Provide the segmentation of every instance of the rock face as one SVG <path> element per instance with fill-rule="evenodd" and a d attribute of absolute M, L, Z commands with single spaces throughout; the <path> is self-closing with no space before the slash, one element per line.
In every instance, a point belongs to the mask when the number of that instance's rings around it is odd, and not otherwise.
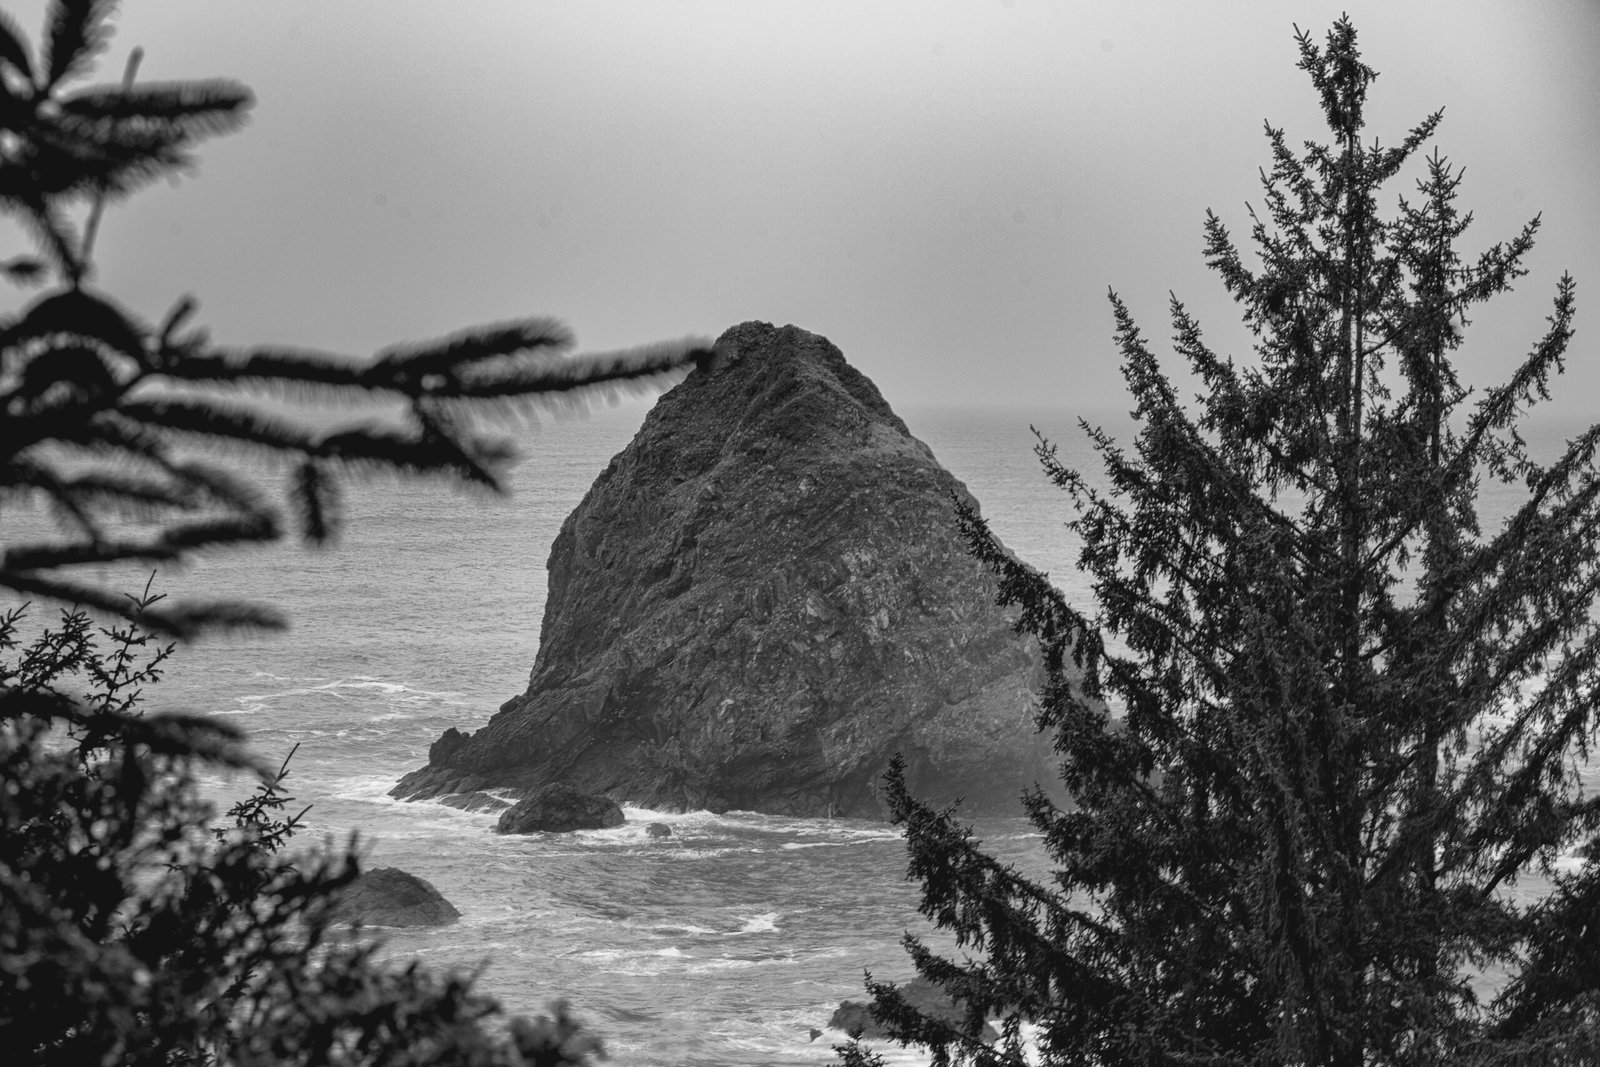
<path fill-rule="evenodd" d="M 616 802 L 606 797 L 589 794 L 559 783 L 552 783 L 541 788 L 501 813 L 496 826 L 497 832 L 504 834 L 523 834 L 539 832 L 567 832 L 586 829 L 599 829 L 621 825 L 625 820 L 622 810 Z"/>
<path fill-rule="evenodd" d="M 341 892 L 333 914 L 336 921 L 359 922 L 371 926 L 407 927 L 443 925 L 454 922 L 460 917 L 459 911 L 428 881 L 397 868 L 382 867 L 365 871 Z"/>
<path fill-rule="evenodd" d="M 731 329 L 719 340 L 716 357 L 661 398 L 630 445 L 613 459 L 565 523 L 550 552 L 548 600 L 529 687 L 473 734 L 450 730 L 430 750 L 429 765 L 404 777 L 392 794 L 420 799 L 503 786 L 527 792 L 553 781 L 658 808 L 746 809 L 778 814 L 881 817 L 877 783 L 893 754 L 904 753 L 912 790 L 937 803 L 964 796 L 969 811 L 1018 812 L 1017 797 L 1025 786 L 1055 781 L 1047 744 L 1033 729 L 1030 698 L 1040 670 L 1033 640 L 1016 635 L 994 601 L 994 581 L 967 553 L 954 519 L 953 500 L 972 498 L 907 429 L 874 387 L 825 339 L 796 328 L 751 322 Z"/>

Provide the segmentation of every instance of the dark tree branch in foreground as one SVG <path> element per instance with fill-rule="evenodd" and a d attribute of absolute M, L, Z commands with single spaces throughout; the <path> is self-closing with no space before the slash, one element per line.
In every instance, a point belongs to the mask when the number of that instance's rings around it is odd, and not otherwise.
<path fill-rule="evenodd" d="M 525 415 L 531 405 L 659 383 L 705 351 L 690 341 L 569 360 L 570 335 L 542 317 L 471 329 L 437 341 L 390 348 L 365 364 L 316 351 L 219 349 L 189 323 L 195 302 L 184 297 L 157 326 L 142 322 L 110 296 L 89 288 L 90 253 L 105 204 L 190 166 L 195 142 L 239 127 L 251 98 L 231 81 L 137 85 L 135 59 L 120 86 L 69 90 L 107 42 L 112 4 L 103 0 L 54 0 L 37 58 L 11 19 L 0 11 L 0 207 L 27 226 L 39 250 L 0 266 L 15 284 L 54 283 L 46 293 L 0 323 L 0 590 L 75 605 L 30 644 L 18 639 L 24 609 L 0 609 L 0 1044 L 9 1063 L 76 1064 L 559 1067 L 583 1064 L 601 1047 L 558 1003 L 552 1017 L 486 1025 L 498 1006 L 472 989 L 473 976 L 380 959 L 380 942 L 332 927 L 331 906 L 360 869 L 353 849 L 295 856 L 285 849 L 299 822 L 282 787 L 287 768 L 256 767 L 235 728 L 199 717 L 140 715 L 143 687 L 157 683 L 173 646 L 152 646 L 152 635 L 188 635 L 220 627 L 281 625 L 270 608 L 234 602 L 164 606 L 160 597 L 120 595 L 74 572 L 111 563 L 173 563 L 210 548 L 277 540 L 291 513 L 299 535 L 315 544 L 337 534 L 342 481 L 375 473 L 423 474 L 503 492 L 508 446 L 473 429 L 476 418 Z M 214 813 L 201 799 L 195 775 L 224 766 L 257 771 L 262 784 L 207 835 Z M 15 544 L 15 510 L 25 501 L 47 505 L 62 533 L 35 544 Z M 290 467 L 287 509 L 261 491 L 246 462 L 261 455 Z M 331 428 L 308 407 L 330 401 L 364 416 Z M 86 607 L 117 619 L 98 632 Z"/>
<path fill-rule="evenodd" d="M 14 1062 L 69 1067 L 87 1063 L 256 1067 L 341 1065 L 514 1067 L 580 1065 L 601 1045 L 557 1004 L 553 1018 L 512 1018 L 507 1029 L 488 1025 L 500 1008 L 472 988 L 473 976 L 380 959 L 381 941 L 333 925 L 338 894 L 360 874 L 354 848 L 310 854 L 289 851 L 304 814 L 285 790 L 288 761 L 274 769 L 255 765 L 233 726 L 199 717 L 140 714 L 143 691 L 160 680 L 173 645 L 159 646 L 135 623 L 96 630 L 87 613 L 63 611 L 60 624 L 19 647 L 20 610 L 0 614 L 0 922 L 0 1037 Z M 196 773 L 223 766 L 256 771 L 261 783 L 213 826 L 215 813 L 200 800 Z M 148 615 L 154 599 L 147 592 L 132 605 Z"/>
<path fill-rule="evenodd" d="M 0 510 L 24 501 L 43 502 L 59 520 L 62 538 L 34 546 L 0 542 L 0 586 L 26 597 L 56 599 L 122 615 L 127 603 L 118 593 L 73 574 L 83 564 L 175 562 L 210 547 L 277 541 L 290 523 L 310 543 L 326 542 L 338 532 L 340 487 L 346 479 L 388 472 L 435 477 L 501 492 L 513 450 L 475 425 L 620 390 L 658 387 L 708 353 L 702 342 L 688 340 L 573 358 L 569 331 L 553 319 L 532 318 L 469 329 L 438 340 L 390 347 L 366 362 L 330 353 L 269 348 L 219 349 L 191 322 L 196 304 L 185 296 L 157 326 L 143 322 L 109 295 L 87 287 L 93 232 L 104 204 L 191 166 L 197 140 L 238 129 L 252 100 L 247 89 L 227 81 L 136 85 L 131 76 L 121 85 L 69 90 L 108 38 L 108 3 L 63 3 L 52 12 L 45 55 L 36 62 L 17 27 L 0 17 L 0 209 L 19 219 L 35 235 L 39 255 L 14 259 L 5 268 L 14 281 L 31 284 L 53 275 L 59 285 L 0 323 Z M 162 632 L 186 636 L 211 627 L 283 625 L 277 613 L 264 606 L 188 604 L 157 609 L 141 621 Z M 290 465 L 286 500 L 280 505 L 258 488 L 246 462 L 264 456 Z M 353 409 L 338 426 L 326 426 L 327 405 Z M 86 209 L 89 221 L 81 234 L 71 218 Z"/>

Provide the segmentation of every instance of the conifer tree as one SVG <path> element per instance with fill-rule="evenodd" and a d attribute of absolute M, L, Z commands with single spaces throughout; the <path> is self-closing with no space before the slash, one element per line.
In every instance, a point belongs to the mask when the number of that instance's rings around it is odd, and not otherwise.
<path fill-rule="evenodd" d="M 1593 1062 L 1600 1053 L 1600 868 L 1596 852 L 1541 905 L 1523 906 L 1505 891 L 1600 829 L 1600 798 L 1582 793 L 1577 776 L 1600 727 L 1595 600 L 1600 585 L 1598 427 L 1576 437 L 1552 463 L 1535 462 L 1517 431 L 1521 416 L 1547 395 L 1573 333 L 1574 280 L 1560 278 L 1546 329 L 1504 384 L 1473 394 L 1451 364 L 1473 308 L 1510 287 L 1532 246 L 1539 219 L 1472 258 L 1459 248 L 1471 218 L 1456 206 L 1460 172 L 1424 147 L 1442 118 L 1433 113 L 1394 146 L 1366 140 L 1364 106 L 1376 73 L 1363 62 L 1353 26 L 1342 18 L 1320 44 L 1298 29 L 1299 63 L 1318 95 L 1331 139 L 1299 148 L 1269 124 L 1264 214 L 1250 216 L 1251 263 L 1218 216 L 1205 218 L 1205 257 L 1241 310 L 1255 356 L 1239 362 L 1215 352 L 1178 298 L 1170 303 L 1174 350 L 1204 390 L 1188 407 L 1121 299 L 1109 295 L 1138 429 L 1131 450 L 1086 425 L 1110 487 L 1099 491 L 1041 438 L 1038 453 L 1052 481 L 1071 495 L 1097 606 L 1080 612 L 1043 576 L 1008 554 L 970 510 L 960 516 L 973 546 L 1046 654 L 1049 680 L 1037 698 L 1040 726 L 1053 732 L 1071 808 L 1031 794 L 1025 803 L 1055 868 L 1045 881 L 995 862 L 957 821 L 916 801 L 892 772 L 889 792 L 927 915 L 965 950 L 952 959 L 907 936 L 915 966 L 969 1008 L 966 1027 L 919 1016 L 887 985 L 868 982 L 896 1036 L 932 1047 L 935 1062 L 1020 1063 L 1022 1022 L 1030 1021 L 1044 1063 L 1334 1065 Z M 1476 491 L 1484 478 L 1525 488 L 1526 499 L 1498 530 L 1480 524 Z M 1491 967 L 1512 977 L 1486 1004 L 1472 978 Z M 972 1036 L 989 1017 L 1004 1019 L 1002 1042 L 988 1049 Z"/>
<path fill-rule="evenodd" d="M 293 815 L 284 783 L 288 765 L 263 769 L 260 785 L 208 833 L 215 814 L 201 799 L 196 775 L 203 767 L 256 768 L 239 732 L 225 722 L 194 716 L 141 714 L 144 690 L 159 681 L 173 651 L 135 623 L 97 629 L 85 611 L 62 610 L 60 622 L 24 647 L 18 639 L 23 611 L 0 612 L 0 1042 L 9 1063 L 77 1067 L 84 1064 L 278 1066 L 293 1065 L 519 1067 L 577 1067 L 601 1047 L 558 1003 L 552 1017 L 498 1019 L 498 1004 L 473 990 L 472 976 L 382 958 L 380 940 L 334 926 L 336 895 L 359 874 L 353 851 L 289 851 L 305 810 Z M 148 588 L 134 609 L 157 605 Z"/>

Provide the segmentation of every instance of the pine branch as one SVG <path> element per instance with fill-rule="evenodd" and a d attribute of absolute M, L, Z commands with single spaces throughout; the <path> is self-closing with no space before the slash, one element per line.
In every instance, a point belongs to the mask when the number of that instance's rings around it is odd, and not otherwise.
<path fill-rule="evenodd" d="M 269 453 L 308 453 L 318 449 L 319 437 L 311 431 L 292 422 L 243 405 L 226 405 L 198 398 L 172 396 L 158 398 L 126 400 L 117 407 L 119 416 L 153 432 L 204 439 L 224 439 L 258 447 Z"/>
<path fill-rule="evenodd" d="M 270 606 L 235 602 L 202 603 L 178 605 L 166 609 L 153 608 L 141 609 L 130 607 L 122 596 L 111 594 L 99 588 L 72 581 L 16 571 L 0 564 L 0 586 L 26 596 L 38 597 L 81 606 L 109 615 L 137 622 L 156 634 L 191 639 L 207 632 L 281 630 L 287 627 L 283 616 Z"/>
<path fill-rule="evenodd" d="M 93 59 L 105 47 L 110 35 L 108 20 L 114 4 L 111 0 L 53 0 L 47 16 L 46 37 L 46 78 L 41 88 L 50 90 L 62 81 L 86 72 Z"/>
<path fill-rule="evenodd" d="M 89 290 L 74 288 L 50 294 L 38 300 L 0 330 L 0 350 L 18 349 L 60 337 L 90 340 L 104 345 L 143 366 L 146 360 L 144 339 L 149 330 L 133 320 L 113 302 Z"/>
<path fill-rule="evenodd" d="M 330 479 L 322 466 L 313 460 L 308 460 L 296 467 L 294 497 L 300 517 L 302 536 L 308 543 L 321 544 L 331 541 L 336 534 L 340 524 L 340 499 L 338 483 Z"/>
<path fill-rule="evenodd" d="M 144 82 L 129 86 L 97 86 L 81 90 L 60 100 L 60 110 L 74 132 L 82 136 L 93 134 L 111 141 L 124 138 L 142 145 L 147 151 L 156 145 L 175 145 L 199 138 L 224 135 L 239 130 L 254 99 L 249 90 L 236 82 L 221 80 L 178 82 Z"/>
<path fill-rule="evenodd" d="M 0 64 L 9 64 L 30 86 L 34 79 L 27 39 L 8 13 L 0 10 Z M 9 96 L 9 88 L 0 89 Z M 0 76 L 0 84 L 5 81 Z"/>

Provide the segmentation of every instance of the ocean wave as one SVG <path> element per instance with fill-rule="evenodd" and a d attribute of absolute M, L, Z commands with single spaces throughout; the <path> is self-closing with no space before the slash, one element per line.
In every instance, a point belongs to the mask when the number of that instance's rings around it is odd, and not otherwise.
<path fill-rule="evenodd" d="M 732 932 L 731 936 L 761 933 L 775 933 L 780 931 L 776 924 L 781 915 L 781 912 L 767 912 L 746 919 L 743 926 L 737 930 Z"/>
<path fill-rule="evenodd" d="M 321 676 L 297 679 L 287 676 L 279 675 L 269 671 L 256 669 L 250 671 L 250 678 L 263 678 L 281 682 L 301 681 L 299 682 L 323 681 Z"/>
<path fill-rule="evenodd" d="M 736 970 L 743 970 L 772 965 L 793 965 L 796 961 L 792 955 L 759 958 L 731 957 L 724 956 L 691 963 L 683 968 L 684 972 L 690 974 L 706 974 Z"/>
<path fill-rule="evenodd" d="M 647 958 L 660 958 L 675 959 L 688 958 L 690 954 L 674 946 L 650 950 L 628 949 L 593 949 L 569 952 L 562 954 L 567 957 L 601 960 L 629 960 Z"/>
<path fill-rule="evenodd" d="M 794 842 L 785 843 L 780 846 L 781 850 L 790 851 L 804 850 L 822 848 L 843 847 L 859 843 L 859 840 L 833 840 L 831 841 Z"/>
<path fill-rule="evenodd" d="M 388 694 L 414 692 L 402 683 L 382 681 L 372 676 L 355 676 L 351 678 L 338 680 L 310 688 L 307 692 L 328 692 L 342 690 L 374 690 Z"/>
<path fill-rule="evenodd" d="M 330 795 L 336 799 L 378 804 L 386 806 L 408 805 L 431 815 L 440 812 L 466 814 L 457 809 L 437 804 L 420 805 L 390 796 L 389 792 L 394 786 L 398 775 L 388 773 L 354 776 L 341 776 L 332 782 L 336 791 Z"/>
<path fill-rule="evenodd" d="M 791 847 L 778 841 L 784 838 L 824 838 L 814 844 L 830 845 L 899 840 L 903 833 L 889 824 L 866 820 L 773 815 L 740 810 L 717 812 L 700 809 L 683 812 L 662 811 L 625 803 L 622 810 L 628 820 L 660 822 L 672 828 L 675 835 L 707 837 L 746 837 L 759 834 L 765 840 L 762 847 L 751 846 L 751 851 L 760 851 L 767 847 Z"/>
<path fill-rule="evenodd" d="M 250 710 L 259 710 L 301 697 L 331 697 L 342 702 L 370 699 L 386 701 L 389 713 L 398 713 L 402 710 L 394 705 L 410 706 L 442 704 L 456 706 L 463 704 L 463 694 L 456 690 L 437 690 L 415 687 L 402 682 L 389 681 L 369 676 L 350 676 L 327 681 L 323 677 L 305 678 L 288 678 L 266 672 L 252 672 L 252 679 L 266 678 L 291 684 L 284 688 L 266 692 L 250 692 L 237 694 L 233 699 L 240 705 L 250 705 Z"/>
<path fill-rule="evenodd" d="M 708 936 L 715 935 L 720 932 L 711 928 L 684 923 L 660 922 L 647 925 L 645 929 L 653 935 L 664 936 L 675 934 L 685 934 L 693 936 Z"/>

